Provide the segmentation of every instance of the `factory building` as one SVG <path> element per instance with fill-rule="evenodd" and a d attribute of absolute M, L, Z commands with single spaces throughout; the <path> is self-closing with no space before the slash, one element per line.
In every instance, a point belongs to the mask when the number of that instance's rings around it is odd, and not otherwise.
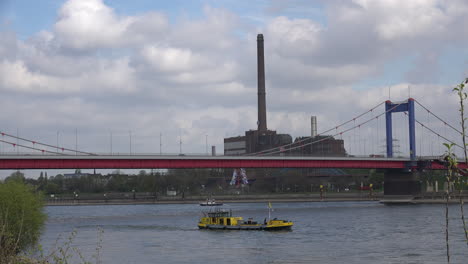
<path fill-rule="evenodd" d="M 292 137 L 288 134 L 277 134 L 276 131 L 266 130 L 267 131 L 250 130 L 245 132 L 246 136 L 245 135 L 246 141 L 246 153 L 253 153 L 268 150 L 292 143 Z"/>
<path fill-rule="evenodd" d="M 246 137 L 244 136 L 240 136 L 236 137 L 224 138 L 224 155 L 226 156 L 230 156 L 243 155 L 247 153 L 246 150 Z"/>
<path fill-rule="evenodd" d="M 292 150 L 287 155 L 300 156 L 309 156 L 332 157 L 341 157 L 346 156 L 346 152 L 344 146 L 344 141 L 341 139 L 336 139 L 330 136 L 317 136 L 313 137 L 297 137 L 294 142 L 292 146 Z"/>
<path fill-rule="evenodd" d="M 264 40 L 262 34 L 257 34 L 257 50 L 258 110 L 258 125 L 257 130 L 251 130 L 245 131 L 245 135 L 241 136 L 226 138 L 224 140 L 224 155 L 243 155 L 278 148 L 273 155 L 301 155 L 334 156 L 345 156 L 344 144 L 342 140 L 337 140 L 332 137 L 322 140 L 320 144 L 309 144 L 316 140 L 327 136 L 317 136 L 317 122 L 314 116 L 311 120 L 311 137 L 300 137 L 295 139 L 296 144 L 302 144 L 303 148 L 292 149 L 288 151 L 289 148 L 297 146 L 293 142 L 292 137 L 288 134 L 277 134 L 276 130 L 267 130 L 266 105 L 265 78 L 264 55 Z"/>

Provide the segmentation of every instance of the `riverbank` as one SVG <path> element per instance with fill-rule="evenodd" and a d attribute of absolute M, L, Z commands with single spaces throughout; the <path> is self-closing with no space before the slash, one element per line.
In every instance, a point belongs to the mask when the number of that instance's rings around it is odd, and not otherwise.
<path fill-rule="evenodd" d="M 446 202 L 444 196 L 426 196 L 418 197 L 400 196 L 384 197 L 383 193 L 377 193 L 370 195 L 367 193 L 326 193 L 321 196 L 318 194 L 311 193 L 309 194 L 253 194 L 231 195 L 213 195 L 212 198 L 221 203 L 225 204 L 234 203 L 291 202 L 322 202 L 377 201 L 387 204 L 443 204 Z M 46 201 L 46 206 L 94 205 L 114 205 L 137 204 L 197 204 L 206 201 L 206 196 L 195 196 L 179 197 L 164 196 L 160 197 L 141 197 L 118 199 L 88 199 L 84 198 L 76 199 L 66 199 L 51 198 Z M 448 203 L 459 203 L 459 197 L 451 197 Z M 468 203 L 468 198 L 466 195 L 463 200 Z"/>

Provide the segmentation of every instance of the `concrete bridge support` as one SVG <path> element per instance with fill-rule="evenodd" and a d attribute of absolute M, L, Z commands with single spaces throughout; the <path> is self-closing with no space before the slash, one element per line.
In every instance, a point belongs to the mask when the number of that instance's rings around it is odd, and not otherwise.
<path fill-rule="evenodd" d="M 408 170 L 396 169 L 387 169 L 384 173 L 384 195 L 386 198 L 390 198 L 393 196 L 417 196 L 421 194 L 421 185 L 419 179 L 419 172 L 409 172 Z"/>

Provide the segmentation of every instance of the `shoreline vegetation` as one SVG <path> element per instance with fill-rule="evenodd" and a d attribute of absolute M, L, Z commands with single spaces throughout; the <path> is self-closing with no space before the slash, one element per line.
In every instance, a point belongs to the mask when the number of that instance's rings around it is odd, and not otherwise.
<path fill-rule="evenodd" d="M 226 204 L 233 203 L 252 203 L 275 202 L 346 202 L 373 201 L 391 204 L 444 204 L 446 201 L 443 193 L 439 194 L 429 194 L 417 197 L 409 196 L 384 196 L 382 192 L 374 193 L 371 197 L 367 191 L 360 193 L 324 193 L 321 199 L 320 194 L 315 193 L 301 194 L 263 194 L 221 195 L 211 195 L 210 197 L 218 202 Z M 162 196 L 158 197 L 152 196 L 132 196 L 117 198 L 110 198 L 106 199 L 99 197 L 89 197 L 83 196 L 78 199 L 68 198 L 48 198 L 45 202 L 45 206 L 61 206 L 84 205 L 115 205 L 138 204 L 198 204 L 207 200 L 207 196 Z M 455 195 L 448 201 L 455 204 L 459 202 L 459 197 Z M 468 194 L 462 195 L 462 199 L 468 201 Z"/>

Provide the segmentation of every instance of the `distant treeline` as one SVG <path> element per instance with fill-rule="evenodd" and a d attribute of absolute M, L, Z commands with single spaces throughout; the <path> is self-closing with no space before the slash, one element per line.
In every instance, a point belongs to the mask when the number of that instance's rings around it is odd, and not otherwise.
<path fill-rule="evenodd" d="M 144 192 L 156 195 L 166 195 L 168 191 L 174 191 L 178 194 L 192 195 L 207 194 L 217 194 L 240 191 L 254 193 L 319 192 L 321 184 L 328 191 L 345 191 L 359 190 L 361 183 L 365 186 L 372 184 L 375 191 L 383 188 L 383 172 L 374 170 L 348 170 L 328 171 L 308 169 L 248 169 L 247 174 L 250 182 L 244 186 L 231 186 L 230 182 L 233 171 L 229 169 L 171 169 L 162 171 L 141 170 L 138 174 L 127 174 L 120 170 L 116 170 L 109 174 L 91 173 L 83 173 L 79 170 L 69 174 L 60 174 L 48 177 L 47 172 L 41 172 L 37 179 L 26 178 L 20 170 L 15 172 L 5 179 L 6 182 L 13 180 L 20 180 L 34 187 L 34 189 L 48 195 L 53 194 L 96 193 L 109 193 Z M 441 190 L 444 182 L 444 171 L 430 171 L 422 174 L 420 178 L 422 185 L 438 181 Z M 326 176 L 326 174 L 334 172 L 336 176 Z"/>
<path fill-rule="evenodd" d="M 138 174 L 126 174 L 119 170 L 114 171 L 110 174 L 88 173 L 83 173 L 77 169 L 75 173 L 67 174 L 60 174 L 53 176 L 48 176 L 46 172 L 41 172 L 37 179 L 25 178 L 23 173 L 19 171 L 13 173 L 5 179 L 5 183 L 11 180 L 20 180 L 25 182 L 30 185 L 34 186 L 36 190 L 41 191 L 46 194 L 79 193 L 95 193 L 118 192 L 141 192 L 164 193 L 168 190 L 185 191 L 196 193 L 205 188 L 204 184 L 212 179 L 223 179 L 222 175 L 223 171 L 212 169 L 195 169 L 187 170 L 177 169 L 164 172 L 149 172 L 145 170 L 141 170 Z"/>

